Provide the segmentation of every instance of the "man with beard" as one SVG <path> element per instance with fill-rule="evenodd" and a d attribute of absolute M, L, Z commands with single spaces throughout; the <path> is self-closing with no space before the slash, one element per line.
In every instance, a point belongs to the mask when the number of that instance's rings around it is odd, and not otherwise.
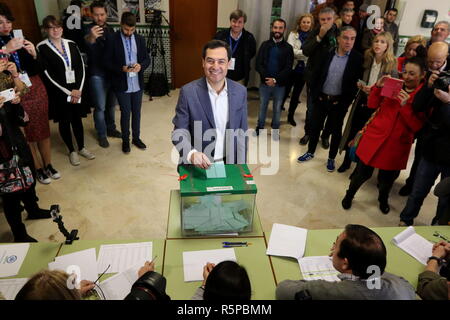
<path fill-rule="evenodd" d="M 90 8 L 94 22 L 88 26 L 89 32 L 85 37 L 88 57 L 88 65 L 89 83 L 92 101 L 95 107 L 94 116 L 94 122 L 97 133 L 99 145 L 104 148 L 110 147 L 106 136 L 112 137 L 121 138 L 121 133 L 116 129 L 115 120 L 115 108 L 116 100 L 111 85 L 108 74 L 104 67 L 103 62 L 105 51 L 106 37 L 112 35 L 115 31 L 106 23 L 107 17 L 107 10 L 104 3 L 100 1 L 95 1 L 91 4 Z"/>
<path fill-rule="evenodd" d="M 283 36 L 286 28 L 286 22 L 281 19 L 275 19 L 271 25 L 271 39 L 263 42 L 258 52 L 256 63 L 256 69 L 260 75 L 261 79 L 261 84 L 259 90 L 260 100 L 260 104 L 256 134 L 259 135 L 259 131 L 264 128 L 269 100 L 271 95 L 273 96 L 272 138 L 277 142 L 279 139 L 279 132 L 281 107 L 285 91 L 285 86 L 288 80 L 292 68 L 294 57 L 292 46 L 284 40 Z"/>

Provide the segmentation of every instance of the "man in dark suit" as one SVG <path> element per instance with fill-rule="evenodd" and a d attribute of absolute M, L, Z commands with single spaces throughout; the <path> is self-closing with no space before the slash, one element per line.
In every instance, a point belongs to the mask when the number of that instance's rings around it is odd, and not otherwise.
<path fill-rule="evenodd" d="M 146 146 L 140 138 L 140 127 L 141 109 L 144 86 L 144 70 L 150 65 L 150 58 L 147 51 L 145 39 L 141 36 L 135 33 L 136 27 L 136 19 L 135 15 L 129 12 L 124 12 L 121 18 L 121 30 L 108 37 L 105 52 L 105 60 L 106 66 L 112 74 L 112 86 L 120 105 L 121 113 L 122 149 L 124 153 L 130 153 L 130 118 L 132 115 L 132 143 L 141 150 L 145 150 Z"/>
<path fill-rule="evenodd" d="M 342 131 L 343 121 L 347 112 L 348 108 L 356 94 L 357 90 L 357 81 L 362 77 L 363 69 L 362 67 L 363 59 L 362 55 L 353 49 L 356 37 L 356 30 L 350 26 L 346 26 L 341 29 L 337 39 L 338 45 L 335 51 L 331 52 L 323 64 L 316 81 L 312 83 L 311 92 L 315 107 L 312 112 L 312 132 L 308 146 L 308 152 L 298 158 L 298 162 L 303 162 L 313 159 L 320 133 L 327 115 L 330 122 L 331 134 L 332 137 L 330 146 L 329 157 L 327 164 L 327 169 L 330 173 L 335 170 L 335 160 L 342 135 Z"/>
<path fill-rule="evenodd" d="M 232 50 L 232 56 L 230 68 L 228 70 L 227 77 L 247 87 L 251 67 L 250 65 L 251 59 L 256 55 L 256 41 L 253 34 L 244 29 L 244 26 L 247 20 L 247 15 L 241 10 L 237 9 L 230 14 L 230 28 L 220 31 L 216 34 L 215 39 L 224 41 L 224 42 L 229 43 Z"/>
<path fill-rule="evenodd" d="M 173 119 L 174 129 L 172 133 L 172 141 L 180 155 L 180 164 L 192 164 L 200 168 L 206 169 L 215 161 L 223 161 L 228 164 L 241 164 L 246 163 L 246 132 L 248 128 L 247 119 L 247 91 L 245 87 L 234 81 L 226 78 L 227 72 L 231 57 L 231 50 L 228 44 L 220 40 L 210 40 L 203 49 L 203 67 L 205 76 L 189 83 L 181 88 L 178 102 L 176 108 L 176 114 Z"/>

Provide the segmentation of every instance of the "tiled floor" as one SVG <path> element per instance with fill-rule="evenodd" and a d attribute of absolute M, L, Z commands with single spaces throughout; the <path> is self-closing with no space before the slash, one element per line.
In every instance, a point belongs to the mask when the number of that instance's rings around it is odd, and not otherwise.
<path fill-rule="evenodd" d="M 47 207 L 55 203 L 60 204 L 67 229 L 78 229 L 80 237 L 85 240 L 120 239 L 165 238 L 170 190 L 178 187 L 176 165 L 171 161 L 172 149 L 170 134 L 173 127 L 171 121 L 173 117 L 178 94 L 177 90 L 171 92 L 171 97 L 156 98 L 150 102 L 146 96 L 143 107 L 141 137 L 148 147 L 144 152 L 133 147 L 129 156 L 121 153 L 121 139 L 110 139 L 111 146 L 106 150 L 98 146 L 93 125 L 92 114 L 84 120 L 86 147 L 96 154 L 96 159 L 91 161 L 81 158 L 81 166 L 75 167 L 70 165 L 65 147 L 60 138 L 56 126 L 52 123 L 53 166 L 62 173 L 62 178 L 46 186 L 39 184 L 37 190 L 41 207 Z M 367 182 L 356 196 L 352 209 L 348 211 L 343 210 L 340 203 L 348 186 L 351 170 L 343 174 L 327 172 L 325 166 L 328 152 L 318 147 L 315 158 L 307 163 L 297 164 L 297 157 L 306 151 L 306 147 L 298 145 L 298 140 L 303 134 L 305 106 L 302 102 L 296 113 L 297 128 L 286 123 L 286 112 L 282 113 L 281 139 L 279 149 L 279 169 L 276 175 L 261 175 L 259 165 L 250 164 L 251 169 L 257 168 L 254 173 L 258 188 L 257 203 L 264 230 L 269 231 L 274 222 L 299 226 L 312 229 L 341 228 L 350 223 L 363 224 L 369 226 L 397 226 L 399 214 L 407 199 L 396 195 L 407 175 L 404 171 L 395 184 L 390 201 L 392 210 L 388 215 L 382 215 L 378 208 L 376 184 L 376 177 Z M 28 233 L 40 241 L 58 241 L 63 239 L 56 224 L 50 220 L 26 221 Z M 430 194 L 425 201 L 416 225 L 428 225 L 434 215 L 438 198 Z M 249 127 L 255 128 L 259 100 L 249 93 Z M 12 236 L 4 216 L 0 214 L 0 242 L 11 242 Z M 119 124 L 120 113 L 117 109 L 116 118 Z M 251 138 L 251 145 L 257 141 Z M 338 158 L 337 167 L 342 161 Z M 271 120 L 267 120 L 268 128 Z"/>

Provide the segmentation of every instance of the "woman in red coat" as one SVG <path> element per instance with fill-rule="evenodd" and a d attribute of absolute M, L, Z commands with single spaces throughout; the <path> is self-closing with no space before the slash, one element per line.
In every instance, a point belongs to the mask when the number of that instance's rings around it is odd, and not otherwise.
<path fill-rule="evenodd" d="M 379 201 L 379 209 L 386 215 L 390 210 L 388 202 L 389 194 L 394 182 L 398 178 L 400 171 L 406 168 L 407 163 L 415 132 L 421 129 L 425 119 L 423 114 L 415 113 L 412 108 L 412 104 L 415 94 L 421 89 L 426 70 L 426 65 L 423 58 L 413 57 L 406 62 L 403 78 L 404 82 L 403 88 L 395 99 L 380 96 L 385 81 L 389 76 L 383 76 L 371 90 L 368 100 L 368 107 L 373 109 L 380 108 L 366 129 L 360 141 L 356 154 L 360 160 L 351 179 L 350 185 L 342 202 L 343 209 L 349 209 L 352 204 L 353 197 L 364 182 L 371 178 L 375 168 L 379 169 L 378 177 Z"/>

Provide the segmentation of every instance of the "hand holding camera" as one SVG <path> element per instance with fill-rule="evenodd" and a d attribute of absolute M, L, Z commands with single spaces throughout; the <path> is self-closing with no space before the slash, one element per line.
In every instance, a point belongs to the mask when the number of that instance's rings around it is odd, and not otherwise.
<path fill-rule="evenodd" d="M 103 36 L 104 32 L 103 28 L 97 25 L 92 28 L 91 29 L 91 37 L 96 40 L 98 38 Z"/>
<path fill-rule="evenodd" d="M 24 40 L 24 47 L 27 52 L 35 59 L 37 58 L 37 54 L 36 49 L 34 45 L 34 44 L 27 40 Z"/>
<path fill-rule="evenodd" d="M 442 102 L 446 104 L 450 104 L 450 83 L 446 91 L 439 89 L 435 88 L 434 91 L 434 95 Z"/>
<path fill-rule="evenodd" d="M 22 38 L 12 38 L 6 45 L 6 53 L 11 53 L 19 50 L 24 47 L 24 42 L 26 41 Z"/>

